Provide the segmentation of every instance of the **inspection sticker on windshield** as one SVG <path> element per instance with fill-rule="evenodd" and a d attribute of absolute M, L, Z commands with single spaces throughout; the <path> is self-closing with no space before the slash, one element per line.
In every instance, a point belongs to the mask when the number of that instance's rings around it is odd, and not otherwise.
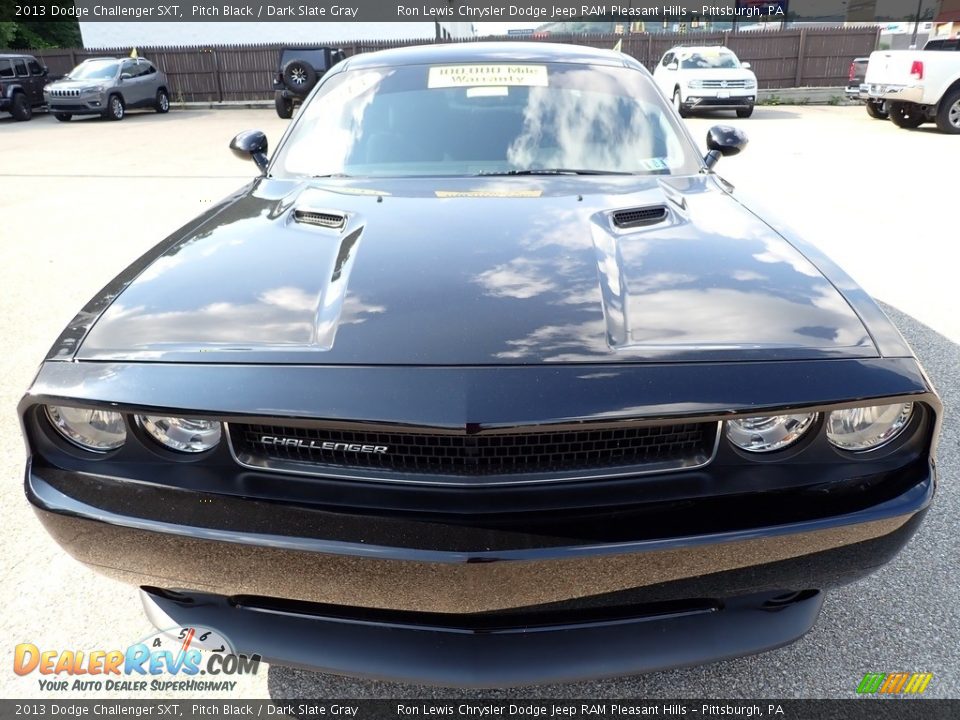
<path fill-rule="evenodd" d="M 440 88 L 486 86 L 525 86 L 548 87 L 548 74 L 546 65 L 512 64 L 472 64 L 470 65 L 449 65 L 430 67 L 428 78 L 428 88 Z"/>
<path fill-rule="evenodd" d="M 665 158 L 661 158 L 645 158 L 639 160 L 639 164 L 644 170 L 651 171 L 665 170 L 669 169 L 669 165 L 667 163 Z"/>

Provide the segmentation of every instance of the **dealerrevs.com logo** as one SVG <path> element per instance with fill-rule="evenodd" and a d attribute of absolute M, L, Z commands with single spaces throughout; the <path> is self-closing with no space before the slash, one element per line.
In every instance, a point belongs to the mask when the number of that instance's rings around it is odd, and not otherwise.
<path fill-rule="evenodd" d="M 43 691 L 100 691 L 115 692 L 160 691 L 233 691 L 237 683 L 232 677 L 257 674 L 261 659 L 259 655 L 245 655 L 236 653 L 231 643 L 216 630 L 202 627 L 178 627 L 153 634 L 123 649 L 67 650 L 41 649 L 31 643 L 17 644 L 14 654 L 14 672 L 21 676 L 38 675 L 39 689 Z"/>

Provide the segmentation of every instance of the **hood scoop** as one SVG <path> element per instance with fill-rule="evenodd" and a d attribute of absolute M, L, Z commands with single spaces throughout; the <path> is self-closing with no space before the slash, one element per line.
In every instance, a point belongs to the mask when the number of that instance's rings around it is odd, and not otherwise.
<path fill-rule="evenodd" d="M 329 210 L 295 209 L 293 217 L 295 222 L 303 224 L 312 225 L 338 230 L 343 229 L 346 223 L 347 215 L 341 212 Z"/>
<path fill-rule="evenodd" d="M 657 224 L 667 219 L 667 208 L 663 205 L 651 206 L 618 210 L 612 213 L 612 220 L 615 227 L 622 229 L 628 229 Z"/>

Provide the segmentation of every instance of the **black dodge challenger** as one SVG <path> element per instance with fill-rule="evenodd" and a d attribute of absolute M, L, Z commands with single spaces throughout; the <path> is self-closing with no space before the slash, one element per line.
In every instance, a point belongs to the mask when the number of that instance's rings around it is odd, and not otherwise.
<path fill-rule="evenodd" d="M 629 674 L 760 652 L 794 641 L 813 626 L 827 589 L 862 578 L 892 558 L 916 531 L 933 497 L 940 400 L 906 343 L 868 295 L 821 253 L 758 217 L 712 169 L 719 156 L 737 154 L 747 139 L 733 127 L 713 128 L 704 157 L 640 63 L 620 53 L 559 45 L 474 43 L 393 50 L 351 57 L 323 78 L 269 159 L 263 133 L 241 132 L 230 146 L 261 169 L 261 176 L 156 246 L 94 297 L 56 341 L 19 408 L 28 449 L 25 491 L 46 529 L 78 560 L 138 586 L 154 624 L 215 628 L 238 649 L 269 661 L 348 675 L 458 686 L 504 686 Z"/>

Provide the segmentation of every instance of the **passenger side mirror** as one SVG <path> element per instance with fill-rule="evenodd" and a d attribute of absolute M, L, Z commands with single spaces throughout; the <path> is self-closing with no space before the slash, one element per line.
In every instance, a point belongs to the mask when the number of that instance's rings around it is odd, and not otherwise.
<path fill-rule="evenodd" d="M 747 62 L 743 62 L 742 61 L 741 66 L 743 69 L 750 69 L 751 67 L 751 63 Z"/>
<path fill-rule="evenodd" d="M 269 162 L 267 154 L 268 148 L 268 141 L 266 135 L 260 130 L 247 130 L 236 135 L 230 143 L 229 147 L 236 156 L 244 160 L 252 159 L 260 170 L 264 175 Z"/>
<path fill-rule="evenodd" d="M 706 143 L 709 150 L 705 156 L 704 161 L 708 169 L 712 169 L 721 157 L 737 155 L 748 143 L 748 139 L 745 133 L 739 129 L 731 126 L 717 125 L 708 130 Z"/>
<path fill-rule="evenodd" d="M 43 66 L 41 75 L 46 78 L 49 74 L 49 69 L 45 66 Z"/>

